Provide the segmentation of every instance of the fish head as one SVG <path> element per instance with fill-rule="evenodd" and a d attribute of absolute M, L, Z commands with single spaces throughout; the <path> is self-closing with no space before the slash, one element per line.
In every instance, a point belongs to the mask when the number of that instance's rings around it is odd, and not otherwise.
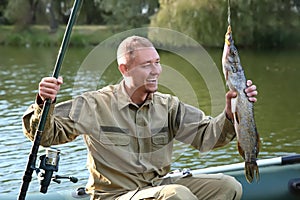
<path fill-rule="evenodd" d="M 225 77 L 225 80 L 228 80 L 228 75 L 231 73 L 235 73 L 241 70 L 242 70 L 240 63 L 240 59 L 238 53 L 238 51 L 234 44 L 234 39 L 233 41 L 231 27 L 229 24 L 227 31 L 225 35 L 225 40 L 223 52 L 222 61 L 223 72 Z"/>

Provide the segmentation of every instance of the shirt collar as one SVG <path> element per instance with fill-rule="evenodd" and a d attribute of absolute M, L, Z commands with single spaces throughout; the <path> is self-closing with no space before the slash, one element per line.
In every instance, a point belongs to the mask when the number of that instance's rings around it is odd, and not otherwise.
<path fill-rule="evenodd" d="M 135 106 L 138 106 L 135 103 L 134 104 L 126 91 L 125 87 L 125 83 L 124 80 L 122 80 L 119 85 L 120 86 L 116 88 L 116 93 L 118 104 L 118 109 L 120 110 L 127 106 L 131 104 Z M 148 95 L 147 99 L 144 104 L 145 105 L 150 105 L 148 104 L 153 103 L 153 93 L 152 93 Z"/>

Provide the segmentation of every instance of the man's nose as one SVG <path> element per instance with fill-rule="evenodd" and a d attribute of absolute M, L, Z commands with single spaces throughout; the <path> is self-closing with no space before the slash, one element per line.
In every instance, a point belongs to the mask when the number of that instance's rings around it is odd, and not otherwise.
<path fill-rule="evenodd" d="M 151 66 L 152 66 L 151 71 L 152 74 L 160 74 L 162 70 L 161 65 L 158 63 L 152 63 Z"/>

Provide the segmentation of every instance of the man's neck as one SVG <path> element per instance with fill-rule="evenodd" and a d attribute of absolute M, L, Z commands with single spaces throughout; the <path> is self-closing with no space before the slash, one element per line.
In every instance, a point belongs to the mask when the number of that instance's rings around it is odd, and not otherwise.
<path fill-rule="evenodd" d="M 127 93 L 132 101 L 134 103 L 138 105 L 142 105 L 147 99 L 149 95 L 149 93 L 146 93 L 140 90 L 142 90 L 141 88 L 139 89 L 135 89 L 127 87 L 125 83 L 125 89 Z"/>
<path fill-rule="evenodd" d="M 141 96 L 138 95 L 135 99 L 134 96 L 133 94 L 131 98 L 131 99 L 133 103 L 134 103 L 139 106 L 139 107 L 143 105 L 148 98 L 148 97 L 150 93 L 144 93 L 144 95 L 142 99 Z"/>

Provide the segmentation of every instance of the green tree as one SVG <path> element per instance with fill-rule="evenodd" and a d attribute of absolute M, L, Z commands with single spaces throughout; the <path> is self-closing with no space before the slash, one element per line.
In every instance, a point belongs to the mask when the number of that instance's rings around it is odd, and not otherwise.
<path fill-rule="evenodd" d="M 7 21 L 5 17 L 4 16 L 4 12 L 6 7 L 8 3 L 8 0 L 4 0 L 0 1 L 0 24 L 4 24 L 8 22 Z"/>
<path fill-rule="evenodd" d="M 16 24 L 18 29 L 23 29 L 28 27 L 29 25 L 34 23 L 36 19 L 36 12 L 39 1 L 40 0 L 10 0 L 7 5 L 7 7 L 4 13 L 5 18 L 7 18 L 11 23 Z"/>
<path fill-rule="evenodd" d="M 98 4 L 100 8 L 103 12 L 102 15 L 106 23 L 110 25 L 117 25 L 119 29 L 126 29 L 140 27 L 144 25 L 149 23 L 150 21 L 149 17 L 153 14 L 158 7 L 158 0 L 121 0 L 123 1 L 117 0 L 95 0 Z"/>
<path fill-rule="evenodd" d="M 84 1 L 83 4 L 81 8 L 80 14 L 78 19 L 83 21 L 80 23 L 89 24 L 104 24 L 104 20 L 102 16 L 102 11 L 98 5 L 98 2 L 94 0 L 82 0 Z"/>
<path fill-rule="evenodd" d="M 300 4 L 299 0 L 231 0 L 231 21 L 234 38 L 236 42 L 240 46 L 269 47 L 298 45 L 294 41 L 299 41 L 300 23 Z M 227 29 L 227 0 L 160 0 L 160 10 L 152 19 L 150 25 L 169 28 L 186 34 L 198 41 L 202 44 L 210 46 L 222 46 L 224 41 L 224 35 Z"/>
<path fill-rule="evenodd" d="M 186 0 L 160 0 L 160 10 L 151 20 L 150 26 L 159 27 L 169 28 L 186 34 L 203 44 L 204 43 L 214 45 L 219 45 L 221 41 L 220 40 L 224 31 L 225 25 L 228 22 L 224 20 L 225 14 L 224 12 L 225 8 L 225 2 L 218 0 L 191 0 L 187 2 Z M 177 43 L 181 41 L 179 41 L 172 41 Z"/>
<path fill-rule="evenodd" d="M 300 15 L 299 8 L 297 11 L 296 3 L 298 2 L 291 0 L 283 0 L 279 1 L 267 0 L 256 1 L 252 0 L 250 4 L 253 19 L 254 23 L 252 25 L 253 43 L 257 43 L 255 46 L 261 47 L 265 47 L 290 46 L 298 40 L 299 42 L 300 22 Z"/>

